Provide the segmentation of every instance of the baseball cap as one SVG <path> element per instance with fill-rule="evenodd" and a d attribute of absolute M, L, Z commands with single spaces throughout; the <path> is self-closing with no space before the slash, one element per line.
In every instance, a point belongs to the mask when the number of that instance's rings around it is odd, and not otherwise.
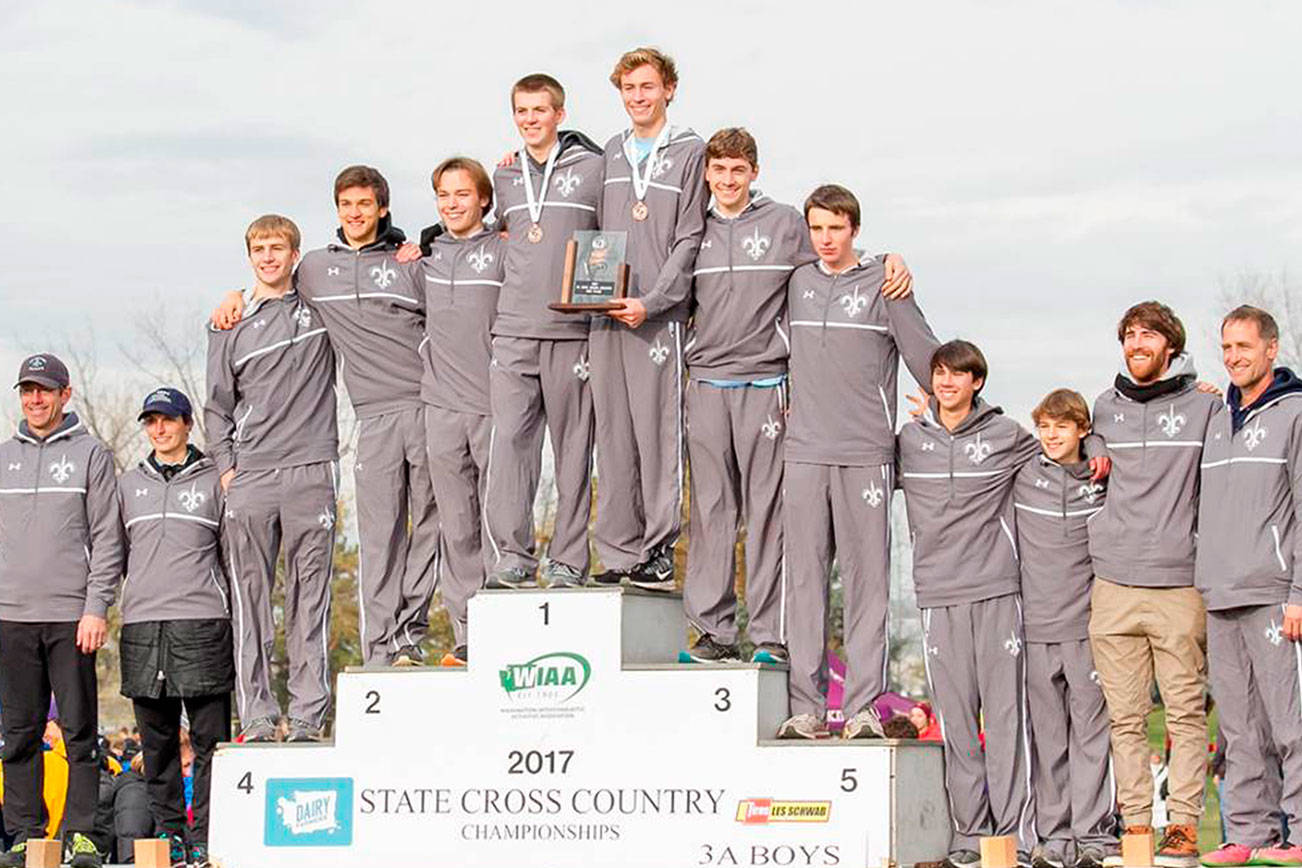
<path fill-rule="evenodd" d="M 60 389 L 68 387 L 70 382 L 68 370 L 62 361 L 52 354 L 42 353 L 27 357 L 20 366 L 16 387 L 31 382 L 49 389 Z"/>
<path fill-rule="evenodd" d="M 142 421 L 147 415 L 156 413 L 171 417 L 180 417 L 191 418 L 193 414 L 191 403 L 186 395 L 179 390 L 169 387 L 161 387 L 152 392 L 145 398 L 142 409 L 138 417 L 138 421 Z"/>

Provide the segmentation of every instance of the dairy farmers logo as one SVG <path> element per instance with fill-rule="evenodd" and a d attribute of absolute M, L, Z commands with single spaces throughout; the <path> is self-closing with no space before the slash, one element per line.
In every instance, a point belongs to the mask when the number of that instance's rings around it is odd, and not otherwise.
<path fill-rule="evenodd" d="M 269 847 L 345 847 L 352 845 L 353 782 L 352 778 L 318 778 L 276 779 L 267 780 L 264 844 Z"/>
<path fill-rule="evenodd" d="M 508 664 L 499 671 L 501 688 L 514 703 L 530 703 L 563 704 L 572 699 L 587 686 L 591 675 L 591 668 L 587 659 L 581 655 L 570 652 L 551 652 L 519 664 Z"/>

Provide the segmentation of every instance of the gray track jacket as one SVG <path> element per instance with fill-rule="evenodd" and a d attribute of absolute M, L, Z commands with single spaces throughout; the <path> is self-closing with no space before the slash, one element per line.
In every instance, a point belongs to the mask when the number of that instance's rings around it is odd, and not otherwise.
<path fill-rule="evenodd" d="M 567 244 L 576 230 L 597 230 L 602 197 L 605 159 L 576 142 L 568 144 L 556 159 L 539 220 L 544 233 L 542 242 L 532 244 L 527 237 L 532 222 L 527 205 L 522 166 L 518 162 L 494 170 L 494 192 L 500 225 L 510 234 L 505 246 L 505 275 L 493 334 L 514 337 L 557 339 L 587 339 L 588 317 L 580 315 L 551 311 L 547 305 L 560 299 Z M 538 191 L 544 168 L 535 162 L 530 165 L 530 178 Z"/>
<path fill-rule="evenodd" d="M 632 209 L 636 201 L 629 162 L 624 152 L 624 141 L 633 134 L 630 130 L 612 137 L 604 147 L 605 173 L 601 223 L 602 230 L 628 232 L 629 297 L 641 298 L 651 321 L 684 321 L 688 319 L 692 274 L 704 229 L 709 196 L 704 177 L 705 143 L 692 129 L 674 127 L 671 131 L 668 144 L 658 152 L 646 197 L 649 215 L 645 221 L 633 220 Z"/>
<path fill-rule="evenodd" d="M 1103 508 L 1107 490 L 1102 482 L 1092 482 L 1088 462 L 1062 466 L 1040 453 L 1027 462 L 1017 474 L 1014 492 L 1025 635 L 1028 642 L 1047 643 L 1087 639 L 1093 567 L 1089 554 L 1088 519 Z"/>
<path fill-rule="evenodd" d="M 1287 603 L 1302 605 L 1302 392 L 1287 393 L 1252 413 L 1237 434 L 1233 434 L 1228 410 L 1216 414 L 1208 425 L 1201 465 L 1201 494 L 1198 520 L 1199 534 L 1196 562 L 1196 583 L 1209 610 Z"/>
<path fill-rule="evenodd" d="M 220 474 L 237 466 L 249 470 L 271 469 L 334 460 L 338 457 L 334 353 L 324 325 L 295 291 L 282 297 L 250 301 L 242 319 L 231 329 L 223 331 L 210 327 L 207 366 L 207 399 L 204 409 L 208 453 Z"/>
<path fill-rule="evenodd" d="M 1195 370 L 1187 355 L 1174 358 L 1165 378 L 1188 376 L 1191 380 L 1175 393 L 1141 404 L 1112 387 L 1096 398 L 1093 430 L 1104 437 L 1113 464 L 1106 506 L 1090 523 L 1090 549 L 1096 576 L 1122 585 L 1141 587 L 1188 587 L 1194 582 L 1195 536 L 1199 496 L 1199 468 L 1209 423 L 1227 411 L 1215 396 L 1196 391 L 1192 379 Z"/>
<path fill-rule="evenodd" d="M 690 378 L 730 380 L 786 373 L 790 348 L 786 320 L 788 280 L 796 267 L 816 260 L 805 221 L 799 211 L 787 205 L 776 203 L 755 189 L 749 204 L 735 219 L 710 211 L 693 273 L 693 328 L 685 353 Z"/>
<path fill-rule="evenodd" d="M 383 239 L 356 251 L 337 239 L 323 248 L 306 253 L 297 270 L 298 291 L 327 329 L 333 347 L 343 360 L 343 378 L 358 418 L 367 418 L 403 409 L 419 407 L 423 368 L 418 348 L 425 331 L 423 268 L 419 261 L 400 265 L 394 257 L 398 244 Z"/>
<path fill-rule="evenodd" d="M 229 618 L 227 581 L 223 571 L 218 533 L 224 504 L 217 467 L 210 457 L 204 456 L 167 480 L 146 460 L 122 475 L 117 486 L 127 546 L 126 577 L 122 589 L 121 609 L 124 624 L 155 621 Z"/>
<path fill-rule="evenodd" d="M 75 413 L 68 413 L 59 429 L 43 441 L 33 437 L 24 421 L 13 438 L 0 444 L 0 620 L 27 622 L 73 622 L 85 615 L 104 617 L 114 600 L 123 565 L 123 545 L 113 457 L 108 447 L 87 432 Z"/>
<path fill-rule="evenodd" d="M 421 260 L 424 270 L 425 336 L 421 344 L 421 356 L 423 360 L 422 399 L 428 404 L 450 410 L 489 415 L 489 368 L 491 360 L 491 329 L 499 306 L 499 292 L 503 285 L 505 242 L 494 228 L 486 228 L 470 238 L 458 239 L 445 231 L 434 240 L 430 254 Z"/>
<path fill-rule="evenodd" d="M 978 397 L 972 411 L 952 434 L 936 420 L 934 398 L 929 412 L 903 426 L 898 437 L 899 481 L 906 495 L 907 513 L 913 541 L 913 578 L 919 607 L 928 608 L 975 602 L 1019 591 L 1020 580 L 1012 491 L 1017 471 L 1040 450 L 1033 435 Z"/>
<path fill-rule="evenodd" d="M 788 314 L 791 331 L 791 410 L 785 444 L 785 461 L 846 466 L 867 466 L 891 463 L 895 456 L 895 422 L 898 366 L 901 355 L 917 382 L 930 386 L 930 357 L 939 344 L 913 297 L 888 302 L 879 292 L 884 278 L 884 257 L 863 258 L 858 265 L 839 275 L 831 275 L 820 262 L 800 266 L 791 276 L 788 289 Z"/>

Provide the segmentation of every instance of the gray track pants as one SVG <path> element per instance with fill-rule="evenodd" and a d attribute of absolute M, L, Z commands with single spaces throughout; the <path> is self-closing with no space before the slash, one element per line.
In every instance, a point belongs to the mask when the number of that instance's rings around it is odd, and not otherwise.
<path fill-rule="evenodd" d="M 439 507 L 440 531 L 444 564 L 438 582 L 443 604 L 449 614 L 457 646 L 465 643 L 468 600 L 485 584 L 486 552 L 482 542 L 484 471 L 488 461 L 491 423 L 489 417 L 473 413 L 464 413 L 427 405 L 424 416 L 430 472 L 435 500 Z"/>
<path fill-rule="evenodd" d="M 979 838 L 992 835 L 1017 835 L 1021 849 L 1030 850 L 1036 843 L 1033 801 L 1030 796 L 1029 723 L 1024 699 L 1025 665 L 1020 599 L 1016 593 L 977 602 L 922 610 L 924 657 L 930 689 L 944 738 L 945 782 L 954 827 L 950 848 L 979 850 Z M 979 736 L 982 720 L 985 734 L 984 753 Z"/>
<path fill-rule="evenodd" d="M 270 684 L 275 630 L 272 602 L 277 557 L 283 543 L 285 565 L 283 610 L 288 668 L 289 716 L 320 727 L 329 711 L 331 692 L 328 650 L 334 528 L 336 518 L 337 466 L 331 461 L 279 469 L 237 471 L 228 489 L 222 533 L 234 600 L 234 631 L 237 674 L 236 697 L 240 721 L 245 725 L 261 717 L 278 718 L 281 711 Z"/>
<path fill-rule="evenodd" d="M 589 337 L 592 397 L 596 418 L 596 452 L 598 507 L 593 531 L 597 553 L 605 569 L 629 569 L 650 557 L 654 551 L 674 545 L 680 532 L 684 456 L 682 407 L 683 401 L 682 322 L 646 322 L 635 331 L 605 317 L 595 317 Z"/>
<path fill-rule="evenodd" d="M 1117 843 L 1114 828 L 1115 787 L 1111 772 L 1109 720 L 1103 695 L 1097 679 L 1088 639 L 1053 643 L 1026 643 L 1026 691 L 1032 733 L 1036 829 L 1047 852 L 1068 862 L 1075 861 L 1077 847 L 1092 845 L 1103 847 Z"/>
<path fill-rule="evenodd" d="M 885 690 L 887 674 L 891 496 L 895 480 L 892 465 L 866 467 L 834 466 L 786 462 L 784 468 L 783 519 L 786 568 L 785 637 L 790 659 L 789 690 L 792 714 L 825 714 L 828 591 L 833 558 L 837 563 L 844 590 L 844 641 L 846 665 L 844 712 L 847 719 L 862 710 Z"/>
<path fill-rule="evenodd" d="M 746 600 L 750 617 L 748 633 L 752 642 L 782 642 L 782 498 L 785 386 L 722 388 L 698 381 L 689 381 L 686 394 L 687 440 L 690 469 L 691 505 L 687 569 L 683 592 L 687 618 L 699 630 L 726 644 L 737 640 L 735 580 L 736 530 L 745 525 Z"/>
<path fill-rule="evenodd" d="M 1227 746 L 1225 775 L 1222 793 L 1226 840 L 1248 846 L 1263 846 L 1279 838 L 1281 810 L 1287 820 L 1294 844 L 1302 840 L 1302 704 L 1299 677 L 1302 666 L 1302 646 L 1283 637 L 1283 606 L 1273 605 L 1207 612 L 1207 648 L 1211 686 L 1219 711 L 1221 732 Z M 1281 763 L 1284 777 L 1280 782 L 1279 770 Z"/>
<path fill-rule="evenodd" d="M 590 368 L 587 341 L 497 337 L 493 338 L 493 365 L 490 370 L 493 432 L 486 506 L 491 561 L 496 567 L 535 570 L 538 563 L 533 507 L 540 479 L 544 425 L 550 435 L 555 462 L 556 510 L 548 557 L 586 573 L 589 563 L 588 526 L 591 510 L 591 475 L 593 428 L 592 398 L 588 385 Z"/>
<path fill-rule="evenodd" d="M 439 526 L 427 455 L 423 408 L 411 408 L 359 420 L 355 479 L 359 535 L 359 566 L 358 587 L 361 637 L 364 662 L 368 665 L 385 665 L 402 645 L 420 645 L 428 631 L 429 607 L 438 574 Z"/>

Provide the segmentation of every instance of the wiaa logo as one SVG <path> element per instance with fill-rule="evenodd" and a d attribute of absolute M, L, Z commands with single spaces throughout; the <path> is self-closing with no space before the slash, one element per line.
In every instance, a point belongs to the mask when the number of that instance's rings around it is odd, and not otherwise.
<path fill-rule="evenodd" d="M 499 672 L 500 684 L 506 695 L 514 701 L 540 700 L 560 704 L 569 701 L 586 687 L 591 677 L 591 666 L 583 655 L 571 652 L 550 652 L 523 663 L 505 665 Z"/>

